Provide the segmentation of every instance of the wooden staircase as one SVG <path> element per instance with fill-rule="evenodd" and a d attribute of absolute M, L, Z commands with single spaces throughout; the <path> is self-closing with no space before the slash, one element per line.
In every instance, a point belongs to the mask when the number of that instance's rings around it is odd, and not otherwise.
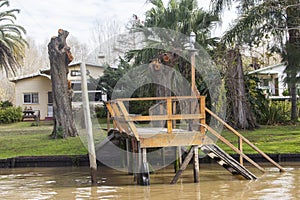
<path fill-rule="evenodd" d="M 227 170 L 234 175 L 240 175 L 249 180 L 253 180 L 258 178 L 247 169 L 233 158 L 228 154 L 221 149 L 221 148 L 214 144 L 205 144 L 200 147 L 201 151 L 208 155 L 208 156 L 214 160 L 223 167 Z"/>

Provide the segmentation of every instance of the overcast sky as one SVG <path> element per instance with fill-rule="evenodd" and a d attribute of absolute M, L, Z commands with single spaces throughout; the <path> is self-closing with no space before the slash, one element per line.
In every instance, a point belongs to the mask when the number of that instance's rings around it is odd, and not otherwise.
<path fill-rule="evenodd" d="M 144 19 L 144 12 L 150 9 L 150 4 L 146 3 L 146 0 L 85 0 L 87 1 L 79 0 L 10 0 L 10 8 L 17 8 L 21 10 L 21 13 L 17 15 L 17 23 L 23 26 L 27 31 L 27 35 L 35 39 L 36 43 L 44 43 L 45 41 L 49 41 L 52 36 L 56 36 L 58 28 L 62 28 L 69 31 L 71 35 L 75 37 L 80 41 L 86 43 L 90 43 L 92 34 L 91 33 L 95 25 L 96 21 L 102 22 L 111 20 L 120 21 L 120 23 L 126 24 L 134 13 Z M 203 6 L 207 9 L 210 1 L 211 0 L 199 0 L 199 7 Z M 227 22 L 225 22 L 223 26 L 226 26 Z"/>

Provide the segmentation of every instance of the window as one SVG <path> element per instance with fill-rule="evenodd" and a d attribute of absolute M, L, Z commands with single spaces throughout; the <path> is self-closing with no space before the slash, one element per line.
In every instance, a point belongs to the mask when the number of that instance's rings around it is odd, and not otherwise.
<path fill-rule="evenodd" d="M 261 86 L 267 87 L 268 85 L 269 87 L 269 79 L 262 79 Z"/>
<path fill-rule="evenodd" d="M 50 90 L 48 93 L 48 104 L 53 104 L 53 98 L 52 93 Z"/>
<path fill-rule="evenodd" d="M 71 76 L 81 76 L 81 74 L 79 70 L 71 70 Z"/>
<path fill-rule="evenodd" d="M 27 104 L 25 103 L 29 104 L 31 103 L 35 104 L 39 103 L 39 100 L 38 93 L 24 93 L 24 103 Z"/>

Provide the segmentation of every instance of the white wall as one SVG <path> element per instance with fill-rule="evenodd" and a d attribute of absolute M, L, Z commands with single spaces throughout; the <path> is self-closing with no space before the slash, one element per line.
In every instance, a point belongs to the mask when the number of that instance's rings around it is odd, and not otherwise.
<path fill-rule="evenodd" d="M 16 81 L 15 88 L 15 95 L 16 93 L 15 101 L 15 105 L 18 106 L 22 107 L 24 109 L 26 105 L 27 108 L 31 106 L 33 110 L 40 110 L 41 119 L 43 119 L 47 116 L 48 96 L 48 92 L 52 90 L 51 81 L 49 78 L 42 76 L 35 76 L 37 77 L 33 77 L 20 80 Z M 24 100 L 23 94 L 26 93 L 35 93 L 37 92 L 39 96 L 39 103 L 35 104 L 30 104 L 26 103 L 25 105 Z"/>

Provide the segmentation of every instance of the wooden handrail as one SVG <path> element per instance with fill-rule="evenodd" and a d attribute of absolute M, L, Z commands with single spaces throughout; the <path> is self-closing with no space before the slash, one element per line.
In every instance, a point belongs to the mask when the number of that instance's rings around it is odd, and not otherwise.
<path fill-rule="evenodd" d="M 285 170 L 277 163 L 266 154 L 257 147 L 246 138 L 238 132 L 228 124 L 219 117 L 206 107 L 205 110 L 207 112 L 213 117 L 223 124 L 223 125 L 237 136 L 240 138 L 252 148 L 260 154 L 266 159 L 280 170 L 280 172 L 284 172 Z"/>
<path fill-rule="evenodd" d="M 170 115 L 160 115 L 142 116 L 130 116 L 128 117 L 128 121 L 153 121 L 170 120 L 176 120 L 193 119 L 205 119 L 205 115 L 203 114 L 172 114 Z"/>
<path fill-rule="evenodd" d="M 240 155 L 250 163 L 260 170 L 260 171 L 265 172 L 265 170 L 260 166 L 256 163 L 250 158 L 242 152 L 231 143 L 222 136 L 215 131 L 215 130 L 208 126 L 207 125 L 207 130 L 209 131 L 219 139 L 233 150 Z"/>
<path fill-rule="evenodd" d="M 112 100 L 112 102 L 115 101 L 143 101 L 160 100 L 165 100 L 170 99 L 174 100 L 189 99 L 200 99 L 204 96 L 171 96 L 167 97 L 151 97 L 135 98 L 121 98 L 114 100 Z"/>

